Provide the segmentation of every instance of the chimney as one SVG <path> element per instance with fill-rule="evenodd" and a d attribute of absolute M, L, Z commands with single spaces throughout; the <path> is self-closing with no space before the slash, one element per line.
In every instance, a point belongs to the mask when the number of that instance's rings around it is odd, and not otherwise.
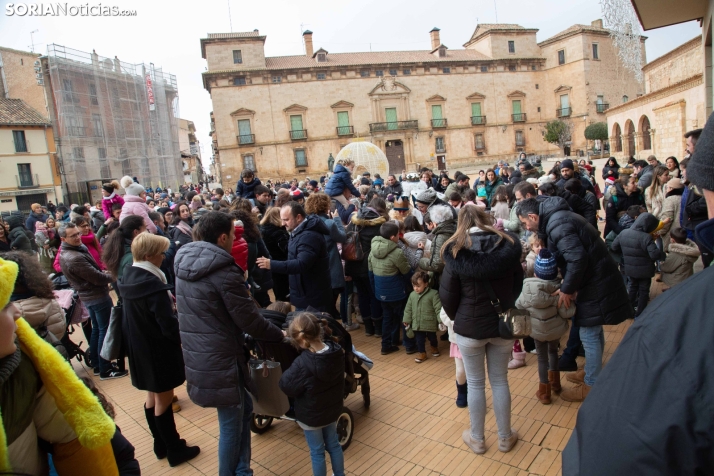
<path fill-rule="evenodd" d="M 431 47 L 432 51 L 438 48 L 441 43 L 440 40 L 440 36 L 439 32 L 440 30 L 436 27 L 434 27 L 430 32 L 431 43 Z"/>
<path fill-rule="evenodd" d="M 603 28 L 603 21 L 602 19 L 598 19 L 596 20 L 591 22 L 591 26 L 597 28 Z"/>
<path fill-rule="evenodd" d="M 313 47 L 312 34 L 314 33 L 309 30 L 306 30 L 303 34 L 305 48 L 306 56 L 311 58 L 313 55 Z"/>

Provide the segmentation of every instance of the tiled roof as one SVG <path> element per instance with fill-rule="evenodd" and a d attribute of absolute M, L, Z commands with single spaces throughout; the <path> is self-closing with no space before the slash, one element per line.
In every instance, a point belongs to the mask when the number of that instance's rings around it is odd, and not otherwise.
<path fill-rule="evenodd" d="M 318 63 L 313 59 L 303 55 L 296 56 L 266 57 L 266 69 L 282 69 L 320 67 L 371 65 L 380 65 L 412 63 L 445 63 L 459 61 L 492 60 L 483 54 L 474 50 L 448 50 L 447 57 L 438 57 L 427 50 L 413 51 L 373 52 L 339 53 L 327 54 L 325 62 Z"/>
<path fill-rule="evenodd" d="M 595 27 L 590 25 L 586 25 L 576 24 L 539 43 L 538 45 L 541 46 L 554 42 L 568 36 L 580 33 L 584 33 L 609 34 L 610 30 L 603 28 Z"/>
<path fill-rule="evenodd" d="M 49 121 L 45 118 L 37 111 L 29 106 L 23 101 L 19 99 L 12 99 L 0 98 L 0 124 L 5 125 L 50 125 Z"/>
<path fill-rule="evenodd" d="M 255 31 L 247 32 L 221 33 L 208 33 L 208 39 L 223 39 L 238 38 L 255 37 L 259 37 L 260 35 L 258 30 L 253 30 Z"/>

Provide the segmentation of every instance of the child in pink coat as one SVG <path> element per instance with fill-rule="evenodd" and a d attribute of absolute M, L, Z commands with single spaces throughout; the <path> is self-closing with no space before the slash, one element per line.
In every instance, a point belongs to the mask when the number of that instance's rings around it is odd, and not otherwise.
<path fill-rule="evenodd" d="M 132 215 L 137 215 L 143 217 L 145 223 L 148 231 L 154 235 L 156 232 L 156 226 L 150 218 L 148 214 L 150 210 L 145 201 L 146 196 L 146 192 L 143 186 L 133 181 L 132 177 L 126 176 L 121 179 L 121 186 L 125 189 L 126 193 L 120 217 L 120 223 L 126 217 Z"/>
<path fill-rule="evenodd" d="M 114 180 L 110 182 L 102 184 L 102 191 L 103 197 L 102 204 L 102 208 L 105 220 L 112 217 L 112 208 L 113 204 L 118 203 L 123 206 L 124 200 L 117 192 L 120 187 L 119 181 Z"/>

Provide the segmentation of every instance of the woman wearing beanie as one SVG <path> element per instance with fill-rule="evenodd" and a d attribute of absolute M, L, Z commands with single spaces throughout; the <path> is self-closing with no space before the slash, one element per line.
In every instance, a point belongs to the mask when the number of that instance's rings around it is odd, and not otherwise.
<path fill-rule="evenodd" d="M 114 180 L 110 182 L 102 184 L 102 193 L 103 197 L 102 202 L 102 210 L 105 218 L 107 219 L 113 216 L 112 213 L 112 206 L 117 203 L 123 206 L 124 204 L 124 200 L 117 192 L 120 187 L 119 181 Z"/>
<path fill-rule="evenodd" d="M 536 258 L 534 271 L 535 277 L 525 279 L 521 294 L 516 302 L 516 308 L 528 310 L 531 317 L 531 336 L 534 340 L 538 357 L 539 386 L 536 395 L 541 404 L 551 404 L 551 393 L 560 394 L 561 390 L 560 377 L 558 363 L 558 346 L 560 339 L 568 330 L 568 324 L 567 320 L 573 317 L 576 307 L 571 305 L 567 310 L 564 305 L 558 308 L 558 295 L 553 295 L 560 287 L 556 260 L 553 254 L 547 249 L 541 249 Z"/>
<path fill-rule="evenodd" d="M 0 392 L 3 396 L 2 419 L 0 423 L 0 474 L 47 474 L 47 447 L 51 449 L 54 467 L 59 475 L 118 475 L 118 469 L 111 442 L 117 427 L 87 387 L 81 382 L 68 362 L 49 344 L 42 339 L 22 316 L 20 310 L 10 300 L 18 274 L 18 264 L 0 258 Z M 49 445 L 40 447 L 39 438 Z"/>
<path fill-rule="evenodd" d="M 137 215 L 142 217 L 150 233 L 156 234 L 156 226 L 150 218 L 148 214 L 150 210 L 146 203 L 146 192 L 143 186 L 136 182 L 129 176 L 126 176 L 121 179 L 121 186 L 125 189 L 126 193 L 120 217 L 120 222 L 129 215 Z"/>

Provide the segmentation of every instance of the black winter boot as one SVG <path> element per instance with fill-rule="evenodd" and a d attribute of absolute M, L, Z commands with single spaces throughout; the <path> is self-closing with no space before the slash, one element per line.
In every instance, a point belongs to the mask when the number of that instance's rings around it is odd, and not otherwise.
<path fill-rule="evenodd" d="M 374 330 L 374 335 L 380 338 L 383 334 L 383 319 L 381 318 L 379 319 L 372 319 Z"/>
<path fill-rule="evenodd" d="M 373 320 L 369 317 L 363 317 L 363 321 L 364 325 L 365 333 L 366 336 L 373 336 L 375 332 L 375 328 Z M 380 330 L 380 336 L 381 334 L 381 328 Z"/>
<path fill-rule="evenodd" d="M 158 460 L 166 458 L 167 454 L 166 446 L 157 429 L 153 407 L 148 409 L 144 406 L 146 420 L 153 438 L 154 438 L 154 452 Z"/>
<path fill-rule="evenodd" d="M 460 408 L 465 408 L 468 406 L 467 397 L 467 383 L 462 384 L 458 384 L 458 380 L 456 383 L 457 391 L 456 406 Z"/>
<path fill-rule="evenodd" d="M 166 446 L 169 465 L 173 467 L 196 457 L 200 452 L 199 446 L 187 446 L 186 442 L 180 438 L 176 428 L 173 411 L 170 407 L 160 416 L 155 416 L 155 420 L 157 429 Z"/>

